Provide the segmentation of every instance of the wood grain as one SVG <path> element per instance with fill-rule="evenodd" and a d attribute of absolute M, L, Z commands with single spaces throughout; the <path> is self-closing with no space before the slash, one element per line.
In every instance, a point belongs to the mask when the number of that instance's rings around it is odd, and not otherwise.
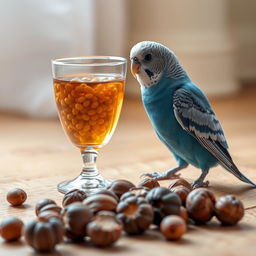
<path fill-rule="evenodd" d="M 34 218 L 34 204 L 40 199 L 49 197 L 60 203 L 62 199 L 62 195 L 56 191 L 56 185 L 63 180 L 70 179 L 79 174 L 81 166 L 81 159 L 78 151 L 67 140 L 57 120 L 32 120 L 22 117 L 4 114 L 0 114 L 0 171 L 1 175 L 0 186 L 0 220 L 10 215 L 22 218 L 25 222 Z M 183 239 L 177 242 L 167 242 L 156 229 L 148 231 L 145 235 L 128 237 L 124 235 L 114 247 L 102 250 L 93 247 L 87 243 L 74 245 L 62 243 L 55 252 L 48 255 L 93 255 L 146 255 L 225 255 L 240 256 L 241 252 L 247 255 L 255 255 L 256 213 L 256 190 L 241 182 L 221 168 L 217 167 L 211 170 L 208 179 L 217 196 L 233 193 L 242 199 L 247 209 L 244 219 L 237 227 L 220 227 L 216 220 L 211 221 L 207 226 L 191 226 Z M 175 161 L 165 147 L 156 137 L 145 114 L 141 102 L 134 100 L 125 100 L 123 109 L 117 129 L 110 143 L 101 150 L 98 162 L 98 166 L 104 176 L 111 179 L 125 178 L 138 183 L 141 172 L 165 170 L 175 165 Z M 230 152 L 238 166 L 250 179 L 256 181 L 256 133 L 256 104 L 255 100 L 256 89 L 248 88 L 239 94 L 232 97 L 212 100 L 213 107 L 223 127 L 230 146 Z M 25 245 L 23 241 L 8 244 L 0 240 L 0 255 L 35 255 L 30 247 Z M 7 191 L 14 187 L 20 187 L 25 189 L 29 195 L 25 205 L 20 207 L 10 207 L 5 199 Z M 190 181 L 194 180 L 200 174 L 199 170 L 193 167 L 189 167 L 182 172 L 182 176 Z M 162 182 L 164 186 L 169 182 Z"/>

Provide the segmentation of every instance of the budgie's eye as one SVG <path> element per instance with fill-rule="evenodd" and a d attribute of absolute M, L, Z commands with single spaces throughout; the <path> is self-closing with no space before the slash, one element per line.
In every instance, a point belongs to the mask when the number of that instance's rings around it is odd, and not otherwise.
<path fill-rule="evenodd" d="M 134 57 L 133 60 L 135 63 L 139 63 L 139 61 L 137 57 Z"/>
<path fill-rule="evenodd" d="M 146 54 L 144 58 L 144 60 L 149 61 L 152 59 L 152 55 L 150 54 Z"/>

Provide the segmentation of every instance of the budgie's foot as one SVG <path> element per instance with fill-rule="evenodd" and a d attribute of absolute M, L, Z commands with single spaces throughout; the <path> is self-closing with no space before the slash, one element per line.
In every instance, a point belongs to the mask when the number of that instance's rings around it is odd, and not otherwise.
<path fill-rule="evenodd" d="M 180 174 L 177 174 L 177 172 L 187 167 L 189 165 L 186 163 L 182 163 L 184 164 L 179 164 L 181 165 L 177 167 L 166 171 L 165 172 L 161 172 L 145 173 L 140 176 L 141 177 L 148 177 L 153 178 L 157 180 L 158 180 L 176 179 L 180 177 Z"/>
<path fill-rule="evenodd" d="M 147 177 L 152 178 L 158 180 L 175 179 L 179 178 L 180 176 L 180 174 L 176 174 L 169 172 L 171 171 L 167 171 L 165 172 L 156 172 L 148 173 L 144 173 L 139 177 L 143 178 L 141 177 Z"/>
<path fill-rule="evenodd" d="M 195 181 L 190 185 L 194 188 L 192 189 L 196 188 L 203 187 L 208 187 L 209 185 L 209 181 L 206 181 L 206 182 L 195 180 L 197 181 Z"/>
<path fill-rule="evenodd" d="M 204 180 L 207 175 L 209 170 L 207 168 L 206 170 L 202 170 L 202 172 L 198 179 L 197 179 L 190 185 L 194 188 L 203 187 L 208 187 L 209 183 L 209 181 L 204 182 Z"/>

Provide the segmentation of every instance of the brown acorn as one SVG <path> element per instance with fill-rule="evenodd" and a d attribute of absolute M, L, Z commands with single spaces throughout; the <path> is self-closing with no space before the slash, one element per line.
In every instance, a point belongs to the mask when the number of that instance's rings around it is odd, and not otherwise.
<path fill-rule="evenodd" d="M 100 247 L 104 247 L 109 246 L 116 242 L 120 237 L 122 232 L 122 225 L 120 221 L 118 220 L 113 212 L 103 211 L 97 213 L 97 214 L 93 219 L 87 226 L 87 233 L 90 239 L 93 244 Z"/>
<path fill-rule="evenodd" d="M 7 217 L 9 218 L 5 218 L 0 224 L 0 234 L 2 238 L 6 241 L 14 241 L 20 239 L 20 238 L 22 235 L 23 222 L 19 219 L 15 217 Z"/>
<path fill-rule="evenodd" d="M 119 179 L 121 180 L 116 180 L 112 182 L 108 188 L 108 190 L 109 190 L 115 193 L 118 197 L 119 198 L 126 192 L 130 190 L 132 188 L 136 186 L 131 182 L 127 180 Z"/>
<path fill-rule="evenodd" d="M 151 178 L 146 178 L 144 179 L 143 179 L 139 182 L 138 187 L 148 187 L 146 188 L 152 189 L 156 187 L 159 187 L 160 186 L 159 182 L 155 179 Z"/>
<path fill-rule="evenodd" d="M 179 217 L 180 216 L 187 224 L 189 220 L 189 217 L 187 209 L 185 207 L 181 206 L 180 211 Z"/>
<path fill-rule="evenodd" d="M 118 196 L 112 191 L 107 189 L 102 189 L 94 193 L 95 196 L 97 193 L 97 195 L 100 194 L 111 196 L 118 202 L 119 200 Z"/>
<path fill-rule="evenodd" d="M 55 211 L 49 210 L 47 210 L 39 212 L 38 217 L 37 215 L 38 221 L 42 221 L 46 222 L 50 220 L 49 219 L 53 218 L 57 218 L 62 221 L 62 215 L 59 213 Z"/>
<path fill-rule="evenodd" d="M 56 218 L 52 218 L 51 220 L 50 218 L 48 222 L 40 221 L 32 221 L 25 225 L 24 232 L 25 239 L 28 244 L 29 245 L 37 251 L 44 252 L 50 252 L 54 250 L 55 246 L 63 240 L 64 230 L 63 224 L 60 220 Z"/>
<path fill-rule="evenodd" d="M 190 192 L 186 200 L 186 208 L 189 214 L 189 215 L 195 222 L 200 223 L 205 223 L 209 221 L 213 216 L 214 215 L 215 197 L 213 193 L 208 189 L 204 188 L 197 188 Z"/>
<path fill-rule="evenodd" d="M 67 206 L 69 204 L 76 202 L 82 202 L 86 197 L 87 199 L 87 195 L 84 191 L 76 189 L 75 189 L 68 191 L 64 196 L 62 203 L 63 207 Z"/>
<path fill-rule="evenodd" d="M 225 195 L 227 196 L 223 196 L 218 199 L 215 205 L 215 214 L 218 220 L 224 225 L 234 225 L 238 223 L 242 218 L 244 215 L 244 207 L 241 201 L 234 196 L 232 195 Z"/>
<path fill-rule="evenodd" d="M 142 233 L 147 229 L 148 229 L 150 225 L 153 221 L 154 213 L 152 207 L 145 198 L 141 197 L 131 196 L 120 201 L 116 209 L 117 213 L 117 217 L 123 224 L 125 232 L 129 234 L 138 234 Z"/>
<path fill-rule="evenodd" d="M 121 196 L 120 201 L 121 201 L 131 196 L 140 197 L 141 197 L 145 198 L 148 193 L 151 190 L 146 187 L 133 187 L 135 188 L 131 188 L 130 191 L 126 192 Z"/>
<path fill-rule="evenodd" d="M 7 194 L 6 198 L 9 203 L 14 206 L 19 206 L 23 204 L 26 200 L 27 199 L 27 195 L 25 191 L 19 188 L 13 188 L 15 189 L 11 189 Z"/>
<path fill-rule="evenodd" d="M 192 191 L 193 189 L 190 183 L 186 180 L 182 178 L 178 178 L 180 179 L 176 179 L 172 180 L 168 187 L 170 189 L 171 189 L 178 186 L 182 186 L 186 187 L 189 191 Z"/>
<path fill-rule="evenodd" d="M 96 213 L 100 211 L 115 211 L 117 205 L 117 201 L 111 196 L 103 194 L 94 194 L 90 196 L 83 201 L 83 204 L 89 207 L 93 213 Z"/>
<path fill-rule="evenodd" d="M 56 206 L 56 202 L 54 200 L 50 199 L 42 199 L 40 200 L 36 203 L 35 210 L 36 215 L 38 215 L 41 209 L 42 208 L 47 205 L 50 204 L 55 204 Z"/>
<path fill-rule="evenodd" d="M 170 216 L 166 216 L 162 221 L 160 225 L 160 229 L 163 235 L 169 240 L 176 240 L 180 239 L 187 230 L 186 224 L 184 220 L 181 217 L 173 215 L 168 215 Z"/>
<path fill-rule="evenodd" d="M 183 206 L 184 205 L 186 204 L 186 199 L 188 195 L 191 191 L 186 187 L 181 185 L 177 186 L 176 186 L 170 189 L 170 191 L 171 191 L 177 194 L 181 200 Z"/>
<path fill-rule="evenodd" d="M 156 187 L 148 192 L 146 198 L 151 205 L 152 205 L 154 212 L 154 224 L 159 225 L 163 218 L 168 215 L 179 215 L 180 213 L 181 200 L 180 200 L 179 196 L 169 190 L 169 189 L 161 187 Z"/>
<path fill-rule="evenodd" d="M 55 204 L 48 204 L 40 208 L 39 213 L 38 211 L 38 215 L 44 211 L 53 211 L 59 214 L 61 213 L 62 209 L 61 207 Z"/>
<path fill-rule="evenodd" d="M 65 226 L 65 233 L 66 237 L 72 240 L 80 240 L 84 238 L 86 234 L 86 229 L 87 225 L 91 220 L 93 216 L 93 213 L 89 207 L 79 202 L 74 202 L 74 203 L 67 205 L 64 209 L 62 213 L 63 217 L 63 221 Z"/>

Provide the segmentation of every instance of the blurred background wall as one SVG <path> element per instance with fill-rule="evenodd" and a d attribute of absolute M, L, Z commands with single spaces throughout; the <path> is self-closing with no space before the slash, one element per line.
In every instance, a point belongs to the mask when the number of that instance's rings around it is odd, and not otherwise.
<path fill-rule="evenodd" d="M 56 116 L 51 80 L 50 59 L 56 57 L 86 55 L 120 55 L 129 58 L 129 50 L 136 43 L 142 40 L 154 40 L 164 44 L 174 51 L 193 80 L 209 95 L 227 95 L 239 92 L 242 82 L 250 82 L 256 84 L 256 17 L 256 0 L 199 0 L 195 1 L 187 0 L 58 0 L 46 0 L 39 2 L 31 0 L 14 0 L 10 1 L 0 0 L 1 7 L 0 12 L 1 21 L 0 25 L 1 39 L 0 56 L 2 65 L 0 71 L 1 80 L 0 85 L 0 111 L 8 111 L 17 112 L 36 117 Z M 139 87 L 128 71 L 127 96 L 139 97 Z"/>
<path fill-rule="evenodd" d="M 239 0 L 230 1 L 231 13 L 230 12 L 232 28 L 233 35 L 237 45 L 236 60 L 236 69 L 237 75 L 240 81 L 249 82 L 256 85 L 256 14 L 256 0 L 247 0 L 243 1 Z"/>
<path fill-rule="evenodd" d="M 196 83 L 209 95 L 213 96 L 226 95 L 233 93 L 238 92 L 241 86 L 241 82 L 256 81 L 256 1 L 252 0 L 212 0 L 208 1 L 200 0 L 195 1 L 183 0 L 162 0 L 158 1 L 150 0 L 131 0 L 129 3 L 129 48 L 135 43 L 142 40 L 153 40 L 158 41 L 166 45 L 175 52 L 193 80 Z M 139 88 L 131 87 L 126 88 L 130 94 L 135 95 L 139 93 Z M 133 80 L 129 80 L 131 84 Z"/>
<path fill-rule="evenodd" d="M 46 0 L 42 1 L 26 0 L 22 1 L 16 0 L 0 0 L 0 32 L 1 36 L 0 45 L 0 58 L 1 62 L 0 75 L 0 110 L 15 112 L 37 117 L 41 117 L 56 116 L 56 111 L 53 94 L 50 60 L 55 57 L 75 56 L 93 52 L 95 30 L 93 20 L 93 6 L 92 1 L 78 1 Z"/>

